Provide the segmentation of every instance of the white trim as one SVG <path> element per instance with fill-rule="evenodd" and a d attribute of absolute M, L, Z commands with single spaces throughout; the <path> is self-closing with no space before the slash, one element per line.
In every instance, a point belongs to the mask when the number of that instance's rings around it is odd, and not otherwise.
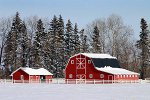
<path fill-rule="evenodd" d="M 20 80 L 24 80 L 24 75 L 20 75 Z"/>
<path fill-rule="evenodd" d="M 73 77 L 73 75 L 71 74 L 69 74 L 69 79 L 72 79 Z"/>
<path fill-rule="evenodd" d="M 93 78 L 93 74 L 89 74 L 89 78 Z"/>
<path fill-rule="evenodd" d="M 81 53 L 80 55 L 78 55 L 75 57 L 76 61 L 76 79 L 79 75 L 79 79 L 80 78 L 86 79 L 86 62 L 87 64 L 86 60 L 86 56 L 82 55 Z M 85 73 L 79 74 L 78 75 L 78 70 L 80 70 L 81 69 L 85 71 Z M 84 56 L 83 58 L 80 56 Z M 78 56 L 80 57 L 77 57 Z"/>
<path fill-rule="evenodd" d="M 88 60 L 88 64 L 91 64 L 91 60 Z"/>
<path fill-rule="evenodd" d="M 23 67 L 19 67 L 19 68 L 12 72 L 10 76 L 13 76 L 14 73 L 21 69 L 22 70 L 21 68 Z"/>
<path fill-rule="evenodd" d="M 101 80 L 102 79 L 106 76 L 102 73 L 100 75 Z"/>
<path fill-rule="evenodd" d="M 111 54 L 107 54 L 93 53 L 80 53 L 76 54 L 73 56 L 69 58 L 72 58 L 79 55 L 83 55 L 90 58 L 102 58 L 103 59 L 108 58 L 113 59 L 117 59 L 117 58 L 110 55 Z"/>
<path fill-rule="evenodd" d="M 21 67 L 19 68 L 12 73 L 11 75 L 12 75 L 16 72 L 21 69 L 23 71 L 29 75 L 54 75 L 47 70 L 43 68 L 36 69 L 25 67 L 26 68 Z"/>
<path fill-rule="evenodd" d="M 121 68 L 117 68 L 107 67 L 101 68 L 95 67 L 97 70 L 108 73 L 118 75 L 118 74 L 123 75 L 130 74 L 131 75 L 139 75 L 139 73 L 134 72 Z M 125 76 L 123 76 L 123 77 L 124 77 Z"/>
<path fill-rule="evenodd" d="M 71 60 L 71 64 L 74 64 L 74 60 Z"/>

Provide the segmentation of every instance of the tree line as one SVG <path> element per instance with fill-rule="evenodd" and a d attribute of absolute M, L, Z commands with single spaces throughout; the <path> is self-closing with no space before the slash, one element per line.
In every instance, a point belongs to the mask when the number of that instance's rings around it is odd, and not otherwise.
<path fill-rule="evenodd" d="M 107 18 L 102 19 L 97 19 L 88 24 L 85 29 L 79 29 L 77 23 L 72 24 L 71 20 L 67 20 L 65 24 L 65 22 L 61 15 L 57 16 L 54 16 L 51 20 L 47 19 L 38 18 L 37 16 L 30 17 L 24 20 L 22 20 L 18 12 L 17 12 L 14 17 L 8 18 L 0 18 L 0 36 L 1 40 L 0 49 L 0 61 L 1 65 L 0 76 L 2 78 L 9 78 L 9 75 L 15 70 L 20 67 L 27 67 L 36 68 L 43 67 L 45 68 L 54 74 L 54 77 L 64 77 L 63 69 L 64 70 L 69 58 L 73 55 L 79 53 L 83 52 L 90 53 L 107 53 L 118 58 L 121 67 L 133 71 L 140 72 L 142 78 L 150 76 L 150 68 L 148 67 L 149 63 L 149 34 L 148 27 L 145 20 L 141 19 L 141 30 L 140 40 L 136 41 L 133 37 L 133 30 L 131 26 L 125 25 L 121 17 L 117 15 L 111 15 Z"/>

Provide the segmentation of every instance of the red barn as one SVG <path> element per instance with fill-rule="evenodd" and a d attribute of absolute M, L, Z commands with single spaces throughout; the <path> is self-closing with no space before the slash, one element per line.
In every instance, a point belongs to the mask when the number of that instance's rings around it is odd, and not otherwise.
<path fill-rule="evenodd" d="M 11 74 L 13 82 L 15 83 L 15 82 L 19 83 L 23 83 L 23 82 L 28 83 L 32 83 L 47 82 L 51 82 L 52 80 L 52 75 L 54 75 L 47 70 L 43 68 L 35 69 L 30 68 L 26 67 L 26 68 L 21 67 L 16 70 Z"/>
<path fill-rule="evenodd" d="M 119 62 L 117 61 L 116 57 L 113 57 L 107 54 L 102 54 L 84 53 L 79 53 L 81 54 L 77 54 L 71 57 L 69 60 L 65 70 L 65 78 L 68 82 L 69 79 L 71 81 L 80 79 L 81 80 L 87 80 L 85 81 L 92 80 L 108 80 L 112 81 L 117 80 L 134 81 L 139 79 L 139 74 L 134 72 L 133 72 L 120 68 Z"/>

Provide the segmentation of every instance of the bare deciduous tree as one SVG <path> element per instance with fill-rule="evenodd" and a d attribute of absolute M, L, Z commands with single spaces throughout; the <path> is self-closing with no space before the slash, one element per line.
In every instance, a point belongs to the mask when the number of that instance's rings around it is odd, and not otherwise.
<path fill-rule="evenodd" d="M 90 24 L 88 24 L 86 29 L 86 33 L 89 34 L 89 39 L 92 40 L 92 38 L 91 38 L 93 33 L 92 33 L 95 26 L 97 26 L 99 31 L 100 44 L 101 44 L 102 49 L 102 53 L 108 53 L 112 55 L 113 56 L 117 57 L 120 62 L 123 63 L 122 65 L 126 64 L 124 63 L 128 64 L 128 66 L 130 65 L 131 57 L 131 50 L 133 46 L 133 42 L 131 42 L 132 38 L 131 39 L 133 31 L 131 27 L 124 24 L 122 18 L 120 16 L 116 15 L 112 14 L 114 15 L 112 15 L 105 19 L 97 19 Z M 90 42 L 92 42 L 91 40 Z M 125 65 L 124 67 L 126 67 Z"/>

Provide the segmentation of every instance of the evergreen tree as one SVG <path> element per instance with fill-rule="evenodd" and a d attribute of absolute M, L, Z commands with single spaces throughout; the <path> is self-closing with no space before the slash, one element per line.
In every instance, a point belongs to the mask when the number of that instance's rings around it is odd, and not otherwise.
<path fill-rule="evenodd" d="M 75 23 L 73 35 L 73 45 L 74 53 L 72 54 L 76 54 L 80 52 L 80 45 L 79 34 L 78 30 L 77 23 Z"/>
<path fill-rule="evenodd" d="M 73 29 L 72 24 L 70 20 L 69 19 L 66 25 L 65 38 L 65 57 L 66 61 L 71 57 L 72 54 L 73 56 Z M 66 63 L 67 63 L 68 62 L 66 62 Z"/>
<path fill-rule="evenodd" d="M 65 65 L 64 61 L 65 62 L 64 56 L 65 58 L 64 54 L 65 50 L 64 52 L 64 22 L 61 15 L 60 14 L 58 21 L 58 34 L 57 35 L 58 39 L 57 44 L 58 44 L 57 49 L 58 52 L 57 53 L 58 57 L 57 55 L 57 63 L 58 61 L 57 69 L 57 73 L 58 75 L 56 76 L 60 77 L 64 77 L 63 69 L 65 68 L 64 64 Z"/>
<path fill-rule="evenodd" d="M 87 37 L 84 32 L 84 30 L 83 28 L 80 32 L 80 42 L 81 40 L 80 47 L 80 52 L 85 53 L 85 52 L 89 52 L 88 48 L 89 49 L 88 41 L 87 43 Z"/>
<path fill-rule="evenodd" d="M 28 63 L 28 59 L 29 55 L 28 57 L 29 51 L 29 41 L 28 37 L 27 30 L 25 23 L 25 22 L 22 23 L 21 32 L 21 37 L 19 43 L 20 41 L 21 53 L 21 57 L 20 57 L 22 61 L 21 64 L 22 62 L 22 67 L 25 67 L 29 65 L 27 65 Z"/>
<path fill-rule="evenodd" d="M 50 29 L 49 33 L 50 37 L 50 45 L 49 43 L 50 47 L 50 55 L 49 55 L 51 63 L 50 66 L 51 64 L 51 70 L 53 71 L 54 77 L 57 77 L 58 73 L 57 75 L 58 69 L 58 65 L 57 58 L 58 54 L 59 50 L 58 52 L 59 39 L 60 37 L 58 35 L 58 19 L 54 14 L 54 16 L 51 22 L 50 23 Z"/>
<path fill-rule="evenodd" d="M 42 20 L 40 18 L 37 23 L 37 30 L 35 34 L 36 34 L 35 37 L 34 45 L 34 49 L 33 53 L 34 51 L 33 55 L 34 53 L 33 58 L 34 58 L 33 61 L 34 62 L 33 67 L 38 67 L 36 68 L 40 67 L 44 67 L 43 59 L 42 52 L 43 47 L 42 49 L 43 45 L 43 39 L 45 35 L 43 24 Z"/>
<path fill-rule="evenodd" d="M 10 66 L 14 66 L 13 67 L 14 70 L 18 68 L 20 64 L 20 59 L 18 58 L 19 56 L 18 57 L 19 53 L 19 49 L 18 47 L 20 35 L 21 32 L 22 22 L 19 16 L 19 13 L 17 12 L 14 19 L 13 20 L 11 30 L 8 34 L 6 42 L 6 44 L 4 52 L 4 62 L 6 67 Z"/>
<path fill-rule="evenodd" d="M 101 53 L 102 52 L 101 47 L 100 39 L 99 30 L 97 26 L 95 26 L 94 29 L 92 39 L 93 39 L 92 44 L 93 52 L 97 53 Z"/>
<path fill-rule="evenodd" d="M 144 79 L 146 75 L 146 69 L 149 63 L 149 39 L 148 34 L 149 36 L 149 31 L 147 29 L 148 26 L 145 20 L 142 18 L 141 21 L 141 31 L 139 37 L 140 35 L 140 40 L 138 40 L 136 45 L 141 51 L 141 56 L 140 54 L 141 62 L 141 71 L 140 69 L 141 73 L 141 79 Z"/>

